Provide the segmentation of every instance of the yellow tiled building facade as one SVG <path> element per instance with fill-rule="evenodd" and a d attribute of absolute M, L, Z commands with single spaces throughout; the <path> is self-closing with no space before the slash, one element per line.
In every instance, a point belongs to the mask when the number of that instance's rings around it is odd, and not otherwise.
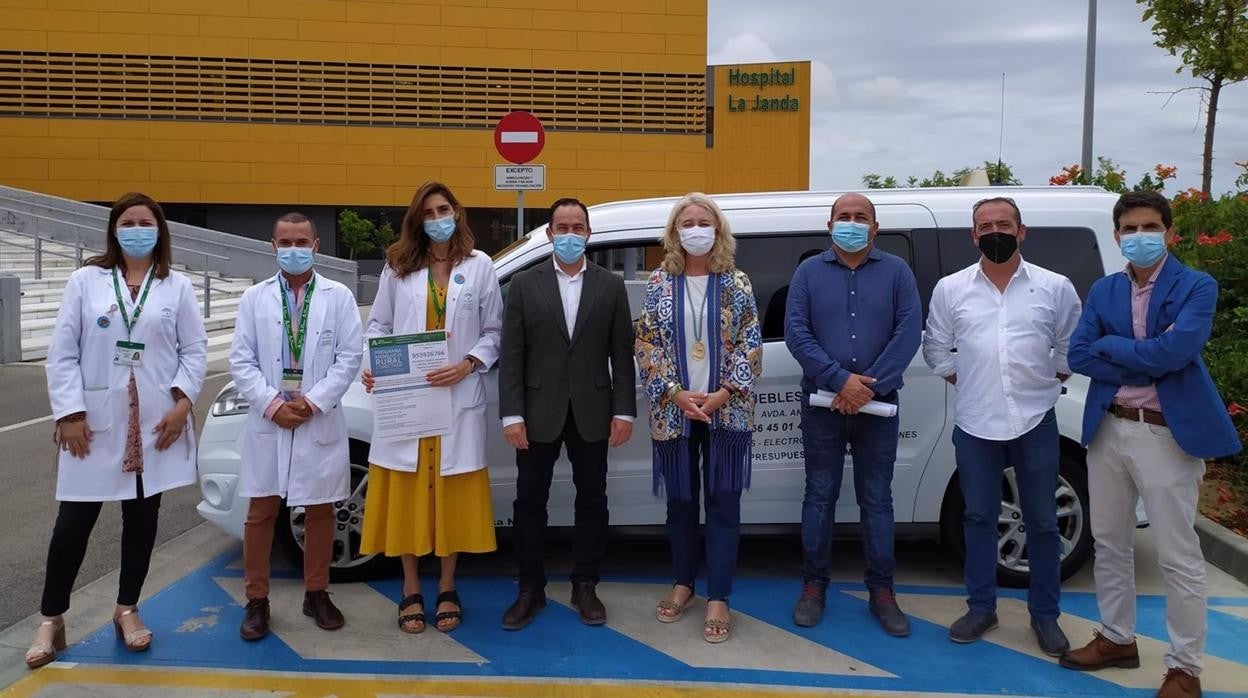
<path fill-rule="evenodd" d="M 699 191 L 800 190 L 809 186 L 809 63 L 706 67 L 707 0 L 633 0 L 622 4 L 587 0 L 0 0 L 0 183 L 83 200 L 107 202 L 129 189 L 145 191 L 175 210 L 195 211 L 206 220 L 244 220 L 246 210 L 271 221 L 267 207 L 312 209 L 331 219 L 337 209 L 405 207 L 417 187 L 428 179 L 442 179 L 470 209 L 514 209 L 515 193 L 493 190 L 493 166 L 504 162 L 494 149 L 492 129 L 502 115 L 519 108 L 536 113 L 547 129 L 545 149 L 536 161 L 547 166 L 547 190 L 526 194 L 526 206 L 541 209 L 559 196 L 576 196 L 589 203 Z"/>

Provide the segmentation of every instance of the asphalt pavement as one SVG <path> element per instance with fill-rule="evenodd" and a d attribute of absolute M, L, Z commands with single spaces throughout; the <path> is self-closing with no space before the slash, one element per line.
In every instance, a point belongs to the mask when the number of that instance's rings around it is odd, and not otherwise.
<path fill-rule="evenodd" d="M 0 366 L 0 484 L 0 509 L 3 513 L 4 534 L 0 539 L 0 624 L 0 629 L 38 611 L 49 538 L 56 518 L 55 484 L 56 480 L 55 450 L 52 441 L 54 426 L 47 394 L 44 367 L 40 364 L 26 363 Z M 120 505 L 105 505 L 95 528 L 75 590 L 118 568 L 120 551 Z M 186 487 L 168 492 L 163 496 L 157 546 L 203 522 L 194 509 L 200 498 L 197 487 Z M 195 415 L 204 416 L 217 392 L 229 380 L 228 375 L 210 374 L 195 408 Z"/>

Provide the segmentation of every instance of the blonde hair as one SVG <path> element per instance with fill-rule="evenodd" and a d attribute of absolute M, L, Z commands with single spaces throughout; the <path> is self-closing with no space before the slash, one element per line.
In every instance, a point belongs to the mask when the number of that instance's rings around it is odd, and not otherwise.
<path fill-rule="evenodd" d="M 661 241 L 665 256 L 661 264 L 662 269 L 672 275 L 684 274 L 686 253 L 681 245 L 677 223 L 678 219 L 685 209 L 692 205 L 696 205 L 708 210 L 715 222 L 715 241 L 708 258 L 710 273 L 722 273 L 731 271 L 736 267 L 734 262 L 736 243 L 727 219 L 717 204 L 704 193 L 694 192 L 683 197 L 672 207 Z"/>

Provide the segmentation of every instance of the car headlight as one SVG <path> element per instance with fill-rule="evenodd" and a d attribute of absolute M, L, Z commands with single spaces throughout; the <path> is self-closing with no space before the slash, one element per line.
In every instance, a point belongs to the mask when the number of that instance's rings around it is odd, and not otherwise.
<path fill-rule="evenodd" d="M 236 388 L 230 387 L 220 393 L 212 405 L 210 411 L 212 416 L 220 417 L 245 414 L 249 411 L 249 403 Z"/>

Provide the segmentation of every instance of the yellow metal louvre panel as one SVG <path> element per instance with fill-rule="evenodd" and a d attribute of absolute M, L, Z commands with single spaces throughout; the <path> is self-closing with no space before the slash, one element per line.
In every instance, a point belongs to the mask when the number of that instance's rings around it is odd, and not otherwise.
<path fill-rule="evenodd" d="M 405 65 L 264 59 L 11 51 L 0 51 L 0 116 L 107 118 L 440 128 L 492 128 L 503 115 L 518 108 L 535 112 L 548 130 L 697 134 L 706 132 L 706 77 L 701 74 L 656 73 Z"/>

